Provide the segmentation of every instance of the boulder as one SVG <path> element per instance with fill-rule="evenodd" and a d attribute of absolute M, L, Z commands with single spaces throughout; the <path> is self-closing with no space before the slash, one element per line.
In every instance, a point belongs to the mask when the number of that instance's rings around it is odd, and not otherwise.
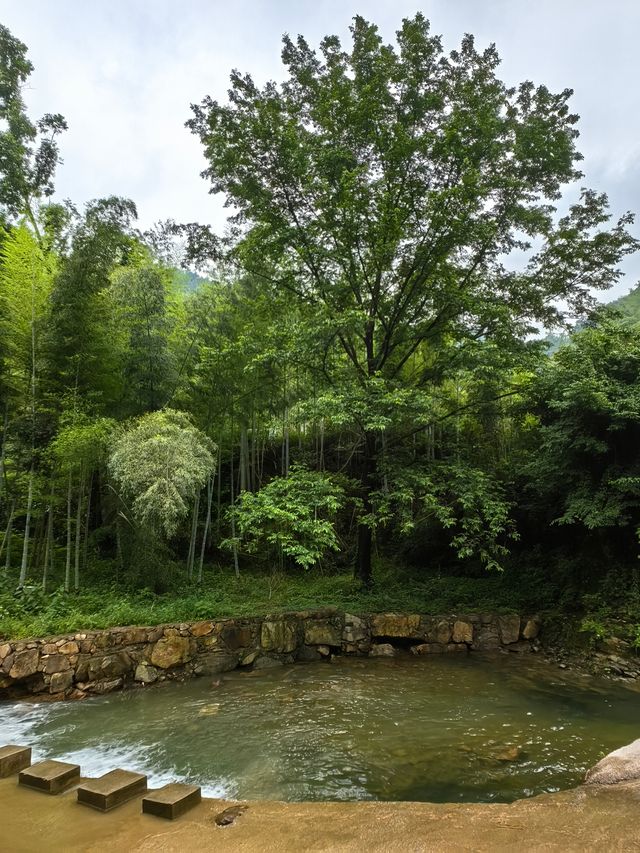
<path fill-rule="evenodd" d="M 278 667 L 284 665 L 284 661 L 279 659 L 267 656 L 262 656 L 257 659 L 254 664 L 254 669 L 258 670 Z"/>
<path fill-rule="evenodd" d="M 9 643 L 0 644 L 0 660 L 4 660 L 11 652 L 12 648 Z"/>
<path fill-rule="evenodd" d="M 366 622 L 362 619 L 356 616 L 349 614 L 345 614 L 345 623 L 342 635 L 343 641 L 348 644 L 355 645 L 365 642 L 369 642 L 370 638 L 370 633 Z"/>
<path fill-rule="evenodd" d="M 23 651 L 17 652 L 14 656 L 12 664 L 8 674 L 12 679 L 17 680 L 23 679 L 36 673 L 38 669 L 39 657 L 38 649 L 28 649 Z"/>
<path fill-rule="evenodd" d="M 321 655 L 318 646 L 304 645 L 296 651 L 296 660 L 306 662 L 321 660 Z"/>
<path fill-rule="evenodd" d="M 221 632 L 221 638 L 229 649 L 234 650 L 248 647 L 252 645 L 252 633 L 250 628 L 246 626 L 226 625 Z"/>
<path fill-rule="evenodd" d="M 235 669 L 238 664 L 238 655 L 227 651 L 220 650 L 218 651 L 212 651 L 202 655 L 198 659 L 194 671 L 198 675 L 213 675 L 222 672 L 226 672 Z"/>
<path fill-rule="evenodd" d="M 58 673 L 70 669 L 71 665 L 67 656 L 63 654 L 52 654 L 54 655 L 43 656 L 42 661 L 44 667 L 43 671 L 48 674 Z"/>
<path fill-rule="evenodd" d="M 515 643 L 519 640 L 520 634 L 520 617 L 517 615 L 498 616 L 498 622 L 501 640 L 504 645 Z"/>
<path fill-rule="evenodd" d="M 501 644 L 498 628 L 495 624 L 483 623 L 477 627 L 472 648 L 475 650 L 486 651 L 490 651 L 499 649 Z"/>
<path fill-rule="evenodd" d="M 586 784 L 611 784 L 640 778 L 640 738 L 610 753 L 602 759 L 593 767 L 587 771 L 585 779 Z"/>
<path fill-rule="evenodd" d="M 395 657 L 396 651 L 391 644 L 384 643 L 380 644 L 373 645 L 369 653 L 370 656 Z"/>
<path fill-rule="evenodd" d="M 108 681 L 116 679 L 130 672 L 132 668 L 132 663 L 130 658 L 126 652 L 122 651 L 120 652 L 90 659 L 88 666 L 88 678 L 92 681 Z"/>
<path fill-rule="evenodd" d="M 494 755 L 495 759 L 500 762 L 506 763 L 518 761 L 523 755 L 521 748 L 515 744 L 507 747 Z"/>
<path fill-rule="evenodd" d="M 393 637 L 409 639 L 419 636 L 420 622 L 420 615 L 406 615 L 391 613 L 374 615 L 371 622 L 371 631 L 373 636 L 378 637 Z"/>
<path fill-rule="evenodd" d="M 147 684 L 155 682 L 158 677 L 158 672 L 157 668 L 149 664 L 142 662 L 136 668 L 134 677 L 135 681 Z"/>
<path fill-rule="evenodd" d="M 338 647 L 341 645 L 342 637 L 342 626 L 335 620 L 309 620 L 304 623 L 304 640 L 305 644 L 310 646 L 319 645 Z"/>
<path fill-rule="evenodd" d="M 444 653 L 445 649 L 444 645 L 440 643 L 425 643 L 410 647 L 412 654 L 420 656 L 430 654 L 439 654 Z"/>
<path fill-rule="evenodd" d="M 297 622 L 291 620 L 281 619 L 271 621 L 267 620 L 262 623 L 261 632 L 261 645 L 264 650 L 284 653 L 288 653 L 294 651 L 298 644 L 298 627 Z"/>
<path fill-rule="evenodd" d="M 444 620 L 442 620 L 437 623 L 435 633 L 435 639 L 437 643 L 446 645 L 451 641 L 452 635 L 452 631 L 450 623 Z"/>
<path fill-rule="evenodd" d="M 211 621 L 202 621 L 192 625 L 190 631 L 191 635 L 195 637 L 199 637 L 211 634 L 214 629 L 215 623 Z"/>
<path fill-rule="evenodd" d="M 459 620 L 454 621 L 452 637 L 454 643 L 464 643 L 471 644 L 473 641 L 473 626 L 471 622 Z"/>
<path fill-rule="evenodd" d="M 135 645 L 147 642 L 147 628 L 135 628 L 130 628 L 125 631 L 122 638 L 123 645 Z"/>
<path fill-rule="evenodd" d="M 115 691 L 123 687 L 123 678 L 119 678 L 107 681 L 95 682 L 85 686 L 91 692 L 100 695 Z"/>
<path fill-rule="evenodd" d="M 239 663 L 240 666 L 249 666 L 256 661 L 260 654 L 258 650 L 253 650 L 243 655 Z"/>
<path fill-rule="evenodd" d="M 79 648 L 78 644 L 74 641 L 67 641 L 58 646 L 57 650 L 59 654 L 66 655 L 73 655 L 79 653 Z"/>
<path fill-rule="evenodd" d="M 68 689 L 73 684 L 73 673 L 70 669 L 69 670 L 52 674 L 49 686 L 49 690 L 51 694 L 60 693 Z"/>
<path fill-rule="evenodd" d="M 190 659 L 189 644 L 188 638 L 177 635 L 170 635 L 158 640 L 153 647 L 151 658 L 151 664 L 162 669 L 167 669 L 185 663 Z"/>
<path fill-rule="evenodd" d="M 537 638 L 539 633 L 540 627 L 540 623 L 538 619 L 532 618 L 527 621 L 523 629 L 522 634 L 523 638 L 527 640 L 532 640 Z"/>

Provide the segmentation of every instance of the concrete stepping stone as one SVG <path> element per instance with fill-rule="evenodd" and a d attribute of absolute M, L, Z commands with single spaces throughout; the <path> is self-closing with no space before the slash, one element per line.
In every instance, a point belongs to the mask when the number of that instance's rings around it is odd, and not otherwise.
<path fill-rule="evenodd" d="M 96 779 L 88 780 L 79 787 L 77 793 L 78 802 L 87 805 L 104 812 L 124 803 L 147 790 L 147 775 L 121 769 L 114 769 Z"/>
<path fill-rule="evenodd" d="M 0 778 L 5 778 L 30 766 L 31 764 L 31 748 L 15 745 L 5 745 L 0 747 Z"/>
<path fill-rule="evenodd" d="M 19 775 L 19 784 L 28 787 L 51 794 L 57 794 L 80 779 L 80 765 L 53 760 L 46 760 L 35 764 L 27 769 L 21 771 Z"/>
<path fill-rule="evenodd" d="M 179 817 L 196 805 L 201 802 L 201 787 L 179 783 L 170 783 L 159 789 L 151 792 L 142 799 L 142 812 L 171 820 Z"/>

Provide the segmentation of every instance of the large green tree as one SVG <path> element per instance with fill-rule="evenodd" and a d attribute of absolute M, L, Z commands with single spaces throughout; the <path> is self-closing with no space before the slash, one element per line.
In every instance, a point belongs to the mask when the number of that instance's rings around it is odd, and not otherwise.
<path fill-rule="evenodd" d="M 627 231 L 630 215 L 608 228 L 607 197 L 585 190 L 560 220 L 555 207 L 565 184 L 579 180 L 576 117 L 569 109 L 570 89 L 557 93 L 527 81 L 511 89 L 497 77 L 499 58 L 494 45 L 480 51 L 467 35 L 458 49 L 445 54 L 440 38 L 431 34 L 428 21 L 421 14 L 402 22 L 395 46 L 385 44 L 374 25 L 355 17 L 348 51 L 334 35 L 324 38 L 317 53 L 303 38 L 283 40 L 284 83 L 258 86 L 249 75 L 233 71 L 227 104 L 207 98 L 194 109 L 190 125 L 204 145 L 212 191 L 224 193 L 235 208 L 233 260 L 272 288 L 286 292 L 314 313 L 310 331 L 315 347 L 325 354 L 323 368 L 333 389 L 333 406 L 352 407 L 363 509 L 359 519 L 357 569 L 362 582 L 370 583 L 374 495 L 381 485 L 380 461 L 390 432 L 416 434 L 470 401 L 450 394 L 444 412 L 439 391 L 464 362 L 467 373 L 518 363 L 526 349 L 523 342 L 535 322 L 558 323 L 565 312 L 580 313 L 590 304 L 592 288 L 608 287 L 618 278 L 617 261 L 636 246 Z"/>

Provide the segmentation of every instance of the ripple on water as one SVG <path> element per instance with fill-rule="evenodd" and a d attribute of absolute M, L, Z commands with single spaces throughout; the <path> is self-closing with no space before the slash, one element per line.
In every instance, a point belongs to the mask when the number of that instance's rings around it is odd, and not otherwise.
<path fill-rule="evenodd" d="M 241 671 L 226 674 L 217 689 L 206 679 L 125 692 L 74 703 L 3 705 L 3 741 L 32 743 L 35 758 L 55 757 L 80 763 L 85 774 L 94 777 L 118 765 L 146 772 L 153 787 L 174 780 L 201 784 L 207 796 L 293 800 L 356 799 L 454 801 L 505 801 L 573 786 L 604 753 L 637 737 L 640 694 L 612 684 L 562 673 L 542 663 L 513 656 L 417 659 L 410 656 L 366 661 L 341 658 L 331 665 L 303 664 L 249 674 Z"/>

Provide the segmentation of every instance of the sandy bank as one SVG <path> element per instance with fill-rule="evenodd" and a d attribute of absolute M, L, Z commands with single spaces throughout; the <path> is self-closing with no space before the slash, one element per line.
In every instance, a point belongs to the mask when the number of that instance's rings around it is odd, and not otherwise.
<path fill-rule="evenodd" d="M 601 787 L 583 787 L 558 794 L 544 795 L 508 805 L 397 803 L 300 803 L 254 802 L 230 827 L 216 827 L 213 817 L 230 804 L 208 798 L 184 817 L 172 823 L 140 813 L 140 800 L 135 800 L 105 815 L 77 804 L 75 790 L 54 797 L 19 788 L 14 777 L 0 781 L 0 850 L 7 853 L 105 851 L 129 853 L 200 850 L 299 853 L 303 851 L 377 851 L 381 853 L 429 851 L 546 851 L 550 850 L 611 851 L 640 850 L 640 782 Z"/>

